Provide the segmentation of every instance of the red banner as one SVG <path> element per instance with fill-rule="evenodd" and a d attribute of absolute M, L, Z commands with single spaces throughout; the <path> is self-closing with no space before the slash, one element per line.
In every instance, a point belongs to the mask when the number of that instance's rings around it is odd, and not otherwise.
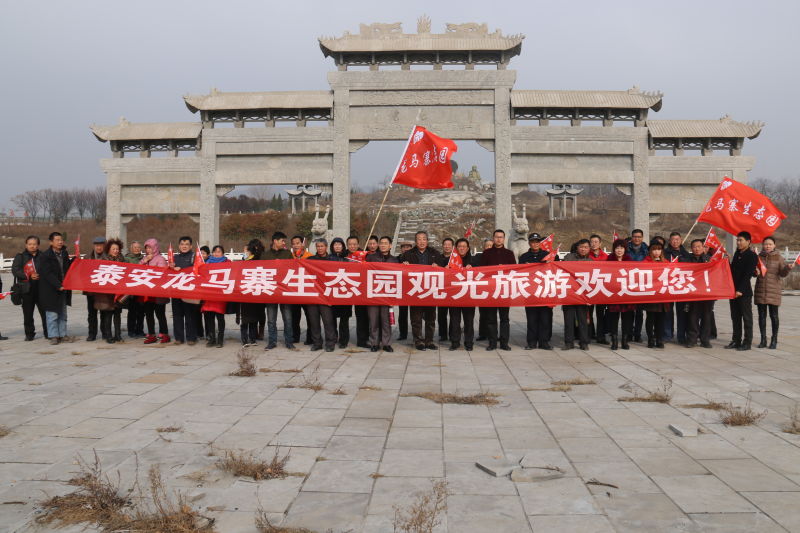
<path fill-rule="evenodd" d="M 178 272 L 166 268 L 107 261 L 86 259 L 73 262 L 64 282 L 65 289 L 104 293 L 226 301 L 342 305 L 484 306 L 544 306 L 590 304 L 668 302 L 700 300 L 731 299 L 734 293 L 730 268 L 726 261 L 707 263 L 596 262 L 579 261 L 479 267 L 459 270 L 438 267 L 387 263 L 370 263 L 305 260 L 238 261 L 200 265 L 198 276 L 189 267 Z"/>
<path fill-rule="evenodd" d="M 427 189 L 439 189 L 452 188 L 453 184 L 451 180 L 453 173 L 450 158 L 457 150 L 456 144 L 451 140 L 440 137 L 420 126 L 416 126 L 410 136 L 404 153 L 399 163 L 392 182 L 416 188 Z"/>
<path fill-rule="evenodd" d="M 722 181 L 698 218 L 698 221 L 705 222 L 718 227 L 734 235 L 741 231 L 750 232 L 753 244 L 762 242 L 764 237 L 770 236 L 777 230 L 782 220 L 787 217 L 765 196 L 753 189 L 726 176 Z"/>

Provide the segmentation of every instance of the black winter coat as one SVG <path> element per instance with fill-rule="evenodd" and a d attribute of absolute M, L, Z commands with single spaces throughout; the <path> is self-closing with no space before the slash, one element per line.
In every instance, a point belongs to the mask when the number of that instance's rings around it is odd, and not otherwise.
<path fill-rule="evenodd" d="M 65 290 L 59 290 L 62 286 L 63 281 L 70 266 L 71 262 L 68 253 L 64 247 L 60 252 L 61 260 L 61 265 L 53 248 L 49 248 L 40 254 L 41 256 L 39 270 L 40 279 L 38 296 L 40 304 L 45 311 L 60 312 L 64 304 L 71 305 L 71 291 Z"/>

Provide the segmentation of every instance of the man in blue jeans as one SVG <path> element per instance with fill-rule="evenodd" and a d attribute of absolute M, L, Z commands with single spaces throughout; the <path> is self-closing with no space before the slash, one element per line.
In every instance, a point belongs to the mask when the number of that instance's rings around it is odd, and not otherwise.
<path fill-rule="evenodd" d="M 291 306 L 287 304 L 268 303 L 266 305 L 268 338 L 266 350 L 274 349 L 277 345 L 277 316 L 278 310 L 280 310 L 283 322 L 283 327 L 285 344 L 287 349 L 293 349 L 293 332 Z M 286 248 L 286 244 L 287 236 L 282 232 L 275 232 L 272 236 L 272 243 L 270 247 L 262 256 L 262 260 L 277 260 L 294 259 L 291 251 Z"/>
<path fill-rule="evenodd" d="M 39 300 L 45 311 L 48 335 L 52 345 L 56 345 L 62 342 L 73 342 L 72 338 L 67 335 L 67 306 L 71 304 L 71 291 L 65 290 L 62 284 L 71 263 L 69 256 L 64 247 L 64 242 L 62 234 L 58 232 L 54 232 L 49 235 L 50 248 L 42 253 L 40 264 Z"/>

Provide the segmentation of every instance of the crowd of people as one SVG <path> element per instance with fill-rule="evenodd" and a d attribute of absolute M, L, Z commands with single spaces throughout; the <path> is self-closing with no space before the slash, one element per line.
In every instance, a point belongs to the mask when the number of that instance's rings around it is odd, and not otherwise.
<path fill-rule="evenodd" d="M 306 316 L 304 343 L 314 350 L 345 348 L 350 342 L 350 319 L 355 316 L 355 346 L 376 351 L 391 352 L 394 309 L 388 306 L 261 303 L 236 303 L 85 293 L 87 307 L 88 343 L 100 338 L 108 343 L 121 342 L 122 310 L 127 312 L 127 337 L 149 343 L 195 344 L 204 338 L 208 347 L 223 347 L 227 315 L 235 315 L 243 346 L 255 346 L 266 337 L 267 351 L 278 346 L 278 313 L 282 319 L 284 347 L 291 349 L 302 340 L 302 316 Z M 443 238 L 441 251 L 430 247 L 426 231 L 417 231 L 414 242 L 401 242 L 399 255 L 392 255 L 392 237 L 370 236 L 363 251 L 358 237 L 317 239 L 308 250 L 303 236 L 288 237 L 280 231 L 273 233 L 267 247 L 260 239 L 252 239 L 246 246 L 244 260 L 348 261 L 358 256 L 367 262 L 384 262 L 446 267 L 455 250 L 464 268 L 498 265 L 537 263 L 553 260 L 580 261 L 710 262 L 713 252 L 698 238 L 685 247 L 681 234 L 673 231 L 667 239 L 657 236 L 645 244 L 643 231 L 635 228 L 627 238 L 614 240 L 607 254 L 599 234 L 577 241 L 562 259 L 543 248 L 541 234 L 529 234 L 529 249 L 518 257 L 505 246 L 505 232 L 499 229 L 483 242 L 482 250 L 472 255 L 469 239 Z M 707 349 L 717 334 L 714 313 L 715 300 L 693 302 L 562 306 L 564 349 L 588 349 L 590 342 L 625 350 L 633 343 L 646 343 L 648 348 L 660 349 L 672 341 L 690 348 L 699 344 Z M 757 307 L 760 336 L 759 348 L 777 348 L 782 279 L 792 269 L 776 249 L 774 237 L 765 238 L 758 256 L 752 249 L 750 234 L 741 231 L 736 238 L 737 249 L 730 260 L 735 296 L 729 303 L 734 335 L 727 349 L 749 350 L 753 341 L 753 299 Z M 14 290 L 22 310 L 26 342 L 35 339 L 34 309 L 39 313 L 43 336 L 53 345 L 76 340 L 67 334 L 67 312 L 73 294 L 62 285 L 73 258 L 67 252 L 62 233 L 54 232 L 48 236 L 48 246 L 42 251 L 39 236 L 29 236 L 13 263 Z M 416 350 L 436 349 L 435 335 L 452 350 L 473 350 L 476 341 L 487 341 L 486 350 L 510 350 L 509 307 L 478 307 L 478 327 L 475 335 L 475 307 L 399 306 L 397 341 L 407 340 L 409 321 Z M 119 239 L 94 238 L 88 258 L 131 263 L 180 270 L 194 267 L 193 239 L 187 236 L 179 238 L 178 249 L 167 262 L 157 239 L 129 243 L 126 254 Z M 526 307 L 526 349 L 552 350 L 553 306 Z M 228 262 L 221 245 L 199 248 L 206 263 Z M 166 314 L 167 304 L 171 306 L 172 338 Z M 767 316 L 772 324 L 768 343 Z"/>

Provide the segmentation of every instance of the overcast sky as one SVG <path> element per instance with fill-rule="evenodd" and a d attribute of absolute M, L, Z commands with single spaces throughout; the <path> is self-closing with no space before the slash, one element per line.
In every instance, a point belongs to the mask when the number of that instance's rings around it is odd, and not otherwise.
<path fill-rule="evenodd" d="M 592 1 L 572 2 L 402 1 L 208 1 L 138 0 L 134 2 L 99 1 L 0 1 L 0 101 L 3 105 L 0 132 L 0 207 L 13 207 L 8 199 L 15 194 L 35 188 L 98 185 L 105 182 L 97 160 L 110 155 L 109 147 L 91 136 L 89 124 L 115 124 L 121 116 L 141 122 L 198 120 L 183 104 L 182 94 L 206 94 L 212 86 L 224 91 L 251 91 L 327 89 L 326 73 L 335 68 L 331 59 L 323 59 L 316 37 L 358 31 L 359 22 L 402 22 L 405 33 L 415 33 L 417 16 L 426 12 L 431 18 L 433 32 L 442 32 L 446 22 L 487 22 L 491 31 L 526 34 L 521 53 L 510 65 L 517 71 L 516 89 L 627 89 L 634 85 L 664 92 L 663 109 L 650 118 L 718 118 L 727 113 L 737 120 L 764 120 L 767 124 L 759 138 L 745 143 L 744 153 L 758 157 L 752 177 L 798 177 L 796 115 L 797 108 L 800 1 Z M 385 144 L 368 146 L 354 155 L 352 177 L 358 184 L 377 180 L 394 170 L 398 150 Z M 491 176 L 491 154 L 471 143 L 465 143 L 457 158 L 463 169 L 476 162 L 486 178 Z"/>

